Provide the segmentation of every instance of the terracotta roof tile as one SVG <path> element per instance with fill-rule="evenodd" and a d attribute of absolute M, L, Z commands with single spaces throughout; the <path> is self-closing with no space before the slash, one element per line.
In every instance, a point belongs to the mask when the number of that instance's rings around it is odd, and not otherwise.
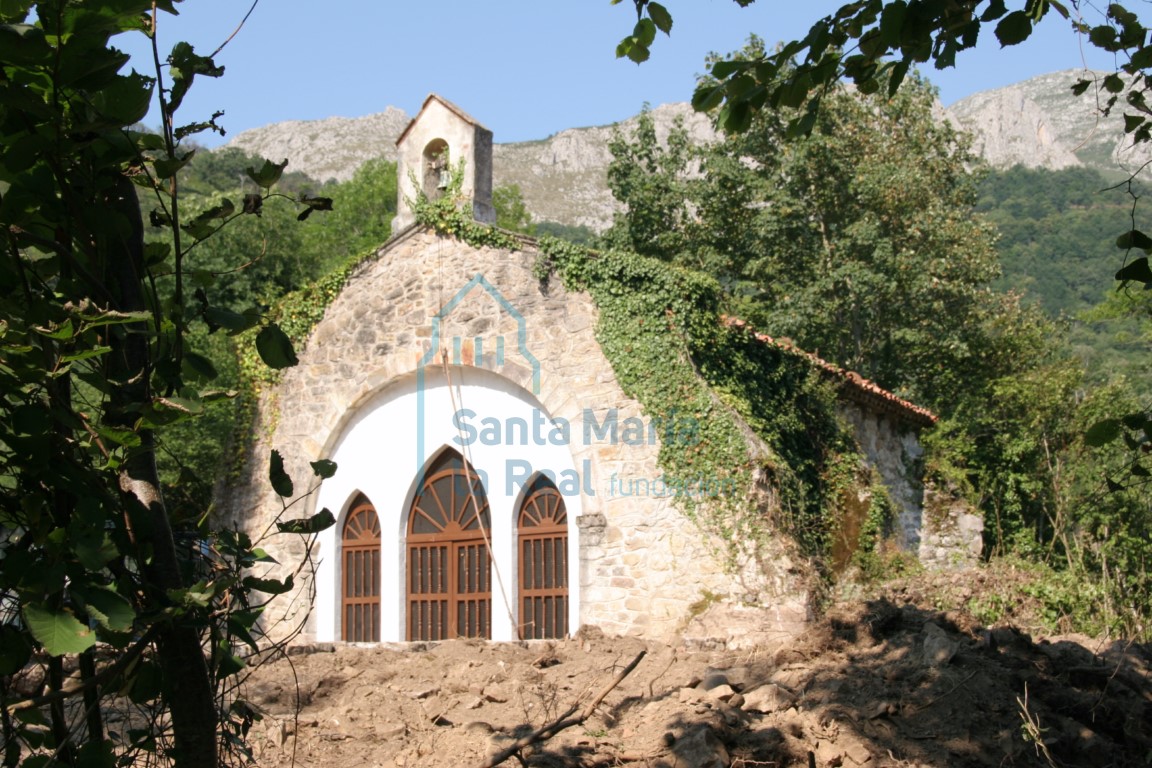
<path fill-rule="evenodd" d="M 726 317 L 722 319 L 726 326 L 744 330 L 758 341 L 774 348 L 806 359 L 823 372 L 840 382 L 841 388 L 845 395 L 859 403 L 879 411 L 892 414 L 922 426 L 932 426 L 939 418 L 929 410 L 901 398 L 854 371 L 846 370 L 798 347 L 787 341 L 758 332 L 747 322 L 738 318 Z"/>

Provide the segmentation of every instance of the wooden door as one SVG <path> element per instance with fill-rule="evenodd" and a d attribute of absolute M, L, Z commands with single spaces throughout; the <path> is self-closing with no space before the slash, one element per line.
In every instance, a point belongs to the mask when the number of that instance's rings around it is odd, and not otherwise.
<path fill-rule="evenodd" d="M 379 519 L 371 502 L 362 493 L 354 500 L 344 524 L 342 539 L 342 638 L 350 642 L 380 642 L 380 590 L 381 578 L 380 563 L 381 539 Z"/>
<path fill-rule="evenodd" d="M 408 566 L 407 570 L 408 640 L 439 640 L 460 637 L 489 638 L 491 609 L 490 558 L 485 536 L 490 528 L 489 508 L 482 484 L 476 474 L 469 471 L 460 455 L 453 451 L 447 451 L 428 468 L 422 488 L 414 500 L 409 517 L 407 537 Z"/>
<path fill-rule="evenodd" d="M 520 632 L 522 639 L 565 638 L 568 634 L 568 570 L 567 551 L 568 537 L 566 511 L 562 496 L 550 481 L 541 475 L 530 487 L 521 506 L 517 525 L 519 558 Z"/>

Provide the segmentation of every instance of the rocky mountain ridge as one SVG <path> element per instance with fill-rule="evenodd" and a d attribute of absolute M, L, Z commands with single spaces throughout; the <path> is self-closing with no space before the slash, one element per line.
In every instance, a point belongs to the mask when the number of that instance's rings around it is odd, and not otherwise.
<path fill-rule="evenodd" d="M 1098 73 L 1068 70 L 1040 76 L 1007 87 L 973 94 L 941 112 L 974 136 L 974 148 L 994 167 L 1009 167 L 1015 164 L 1056 169 L 1080 166 L 1094 167 L 1112 176 L 1138 168 L 1152 158 L 1152 147 L 1132 148 L 1124 135 L 1122 109 L 1104 118 L 1098 108 L 1104 97 L 1091 88 L 1079 97 L 1071 94 L 1070 85 L 1084 77 L 1099 77 Z M 518 184 L 535 220 L 587 226 L 599 232 L 610 224 L 615 206 L 604 175 L 611 158 L 607 145 L 616 126 L 571 128 L 537 141 L 497 144 L 494 148 L 494 184 Z M 364 117 L 282 122 L 240 133 L 228 144 L 255 155 L 290 160 L 290 168 L 321 180 L 347 180 L 364 161 L 380 155 L 396 159 L 395 141 L 411 118 L 402 110 L 389 106 L 385 111 Z M 663 140 L 679 118 L 695 141 L 703 143 L 717 138 L 708 116 L 693 112 L 687 102 L 657 106 L 651 110 L 658 136 Z M 635 117 L 618 124 L 626 132 L 637 122 Z M 469 105 L 477 113 L 483 114 L 479 106 Z"/>

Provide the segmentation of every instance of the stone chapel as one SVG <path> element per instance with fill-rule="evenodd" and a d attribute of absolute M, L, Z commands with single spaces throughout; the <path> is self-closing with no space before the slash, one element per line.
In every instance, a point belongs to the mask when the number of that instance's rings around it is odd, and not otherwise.
<path fill-rule="evenodd" d="M 296 574 L 294 592 L 271 603 L 264 629 L 279 637 L 302 625 L 302 642 L 396 642 L 468 637 L 502 640 L 562 638 L 589 624 L 606 632 L 666 640 L 691 637 L 736 645 L 801 628 L 809 616 L 808 596 L 784 545 L 768 569 L 747 563 L 734 570 L 660 482 L 659 434 L 622 442 L 618 430 L 652 417 L 624 393 L 596 338 L 597 308 L 589 296 L 554 284 L 545 292 L 534 272 L 533 240 L 524 237 L 518 250 L 472 246 L 417 223 L 410 200 L 439 195 L 451 170 L 443 158 L 463 159 L 463 191 L 478 222 L 492 223 L 492 133 L 455 105 L 432 94 L 398 140 L 400 199 L 392 237 L 354 271 L 277 385 L 261 393 L 253 441 L 240 482 L 221 502 L 223 513 L 255 538 L 283 517 L 304 517 L 327 508 L 337 523 L 318 535 L 310 551 L 312 565 Z M 902 547 L 927 559 L 979 551 L 979 521 L 958 513 L 935 523 L 924 516 L 918 431 L 935 420 L 931 413 L 812 356 L 838 384 L 844 417 L 900 511 L 895 538 Z M 269 450 L 278 448 L 292 477 L 310 477 L 309 462 L 329 458 L 339 466 L 336 474 L 288 512 L 266 482 Z M 305 543 L 300 537 L 273 536 L 264 547 L 286 569 L 302 560 Z"/>

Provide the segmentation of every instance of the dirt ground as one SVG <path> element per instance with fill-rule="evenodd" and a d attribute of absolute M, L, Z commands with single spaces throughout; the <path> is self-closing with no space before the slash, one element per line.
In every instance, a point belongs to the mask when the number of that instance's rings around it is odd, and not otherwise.
<path fill-rule="evenodd" d="M 258 766 L 478 766 L 557 719 L 577 717 L 641 651 L 644 657 L 583 721 L 516 752 L 503 763 L 510 766 L 636 766 L 672 768 L 753 768 L 781 766 L 1148 766 L 1152 760 L 1152 648 L 1073 635 L 1035 639 L 1011 626 L 982 627 L 964 611 L 939 611 L 920 591 L 904 584 L 868 598 L 835 604 L 807 633 L 785 644 L 736 653 L 668 646 L 584 631 L 567 641 L 504 644 L 464 641 L 386 647 L 321 646 L 303 649 L 259 667 L 246 685 L 247 698 L 264 717 L 249 734 Z"/>

